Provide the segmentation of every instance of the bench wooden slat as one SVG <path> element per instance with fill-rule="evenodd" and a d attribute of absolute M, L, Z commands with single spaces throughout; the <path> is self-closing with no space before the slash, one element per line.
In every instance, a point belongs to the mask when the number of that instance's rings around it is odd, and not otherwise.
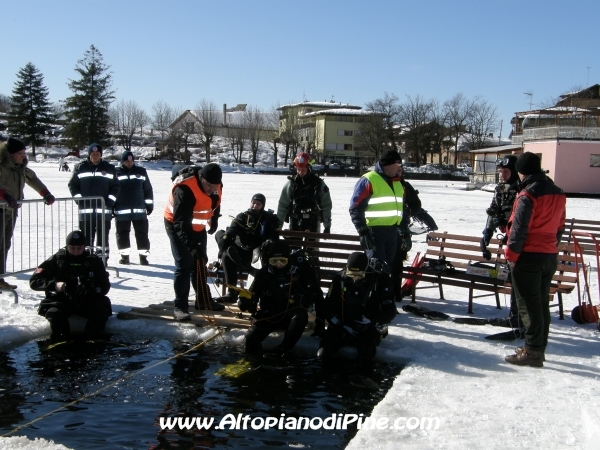
<path fill-rule="evenodd" d="M 470 263 L 476 262 L 488 265 L 492 268 L 506 263 L 502 242 L 497 239 L 492 239 L 488 248 L 491 254 L 491 259 L 487 260 L 483 257 L 480 247 L 481 236 L 466 236 L 444 232 L 434 232 L 429 234 L 425 254 L 429 261 L 435 261 L 441 259 L 452 265 L 453 270 L 444 270 L 440 273 L 433 268 L 420 268 L 404 267 L 403 274 L 404 278 L 429 282 L 438 287 L 441 299 L 444 299 L 442 286 L 447 285 L 469 289 L 469 301 L 468 312 L 472 313 L 473 299 L 486 295 L 474 295 L 474 291 L 480 291 L 489 292 L 496 297 L 496 306 L 501 308 L 498 294 L 511 294 L 510 280 L 504 281 L 488 277 L 466 274 L 466 270 Z M 575 265 L 574 247 L 573 243 L 561 242 L 559 246 L 558 265 L 550 289 L 552 297 L 557 293 L 560 318 L 563 319 L 562 294 L 572 292 L 577 281 L 577 277 Z M 413 283 L 412 301 L 415 302 L 415 289 Z"/>

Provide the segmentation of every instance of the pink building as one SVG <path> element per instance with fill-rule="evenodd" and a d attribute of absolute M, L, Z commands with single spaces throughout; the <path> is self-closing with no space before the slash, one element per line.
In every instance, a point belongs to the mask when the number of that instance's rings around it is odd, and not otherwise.
<path fill-rule="evenodd" d="M 541 158 L 542 166 L 557 185 L 567 193 L 592 194 L 600 194 L 600 85 L 596 84 L 583 90 L 562 95 L 554 107 L 517 113 L 511 122 L 513 127 L 511 135 L 512 143 L 522 146 L 524 152 L 537 153 Z"/>
<path fill-rule="evenodd" d="M 523 141 L 524 152 L 530 152 L 540 155 L 543 169 L 548 170 L 549 177 L 553 179 L 556 185 L 560 187 L 567 193 L 600 193 L 600 141 L 582 140 L 544 140 L 540 141 Z"/>

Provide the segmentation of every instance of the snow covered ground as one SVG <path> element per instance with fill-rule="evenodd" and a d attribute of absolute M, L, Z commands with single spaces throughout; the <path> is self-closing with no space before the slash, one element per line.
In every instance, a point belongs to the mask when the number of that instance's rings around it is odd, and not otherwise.
<path fill-rule="evenodd" d="M 541 369 L 514 367 L 503 361 L 523 341 L 497 342 L 485 340 L 484 336 L 504 330 L 488 326 L 459 325 L 452 322 L 435 322 L 406 313 L 400 310 L 390 329 L 390 333 L 377 350 L 379 359 L 407 364 L 385 397 L 373 410 L 372 417 L 386 417 L 391 422 L 400 417 L 438 417 L 441 421 L 438 430 L 360 430 L 347 448 L 484 449 L 506 448 L 585 449 L 600 448 L 600 344 L 595 325 L 578 325 L 569 318 L 559 322 L 555 308 L 545 366 Z M 151 266 L 139 266 L 134 255 L 130 266 L 119 266 L 120 279 L 111 271 L 111 298 L 115 312 L 173 299 L 172 280 L 173 262 L 163 223 L 162 212 L 170 187 L 170 170 L 146 163 L 154 189 L 156 208 L 150 218 Z M 466 191 L 463 183 L 432 181 L 414 181 L 424 206 L 435 219 L 441 231 L 480 235 L 492 194 L 480 191 Z M 27 341 L 49 336 L 49 325 L 36 311 L 41 295 L 28 289 L 29 274 L 7 278 L 18 285 L 19 303 L 14 305 L 12 296 L 0 295 L 0 350 L 7 350 Z M 276 209 L 279 193 L 286 180 L 285 176 L 241 174 L 225 168 L 221 228 L 229 224 L 228 217 L 246 209 L 254 193 L 261 192 L 267 196 L 267 208 Z M 145 336 L 158 336 L 200 340 L 213 335 L 213 330 L 196 328 L 192 325 L 139 320 L 122 321 L 113 316 L 108 322 L 107 331 Z M 334 200 L 332 233 L 355 233 L 346 210 L 356 178 L 325 178 Z M 467 290 L 445 286 L 446 300 L 437 300 L 437 289 L 418 290 L 418 304 L 456 316 L 467 316 Z M 56 162 L 30 164 L 56 197 L 69 197 L 67 185 L 71 172 L 58 172 Z M 566 216 L 600 221 L 598 199 L 568 199 Z M 52 442 L 53 436 L 47 436 L 48 442 L 16 436 L 0 439 L 0 448 L 65 448 Z M 475 299 L 474 310 L 477 317 L 504 317 L 507 311 L 495 309 L 493 297 Z M 299 341 L 298 352 L 316 352 L 318 340 L 306 336 Z M 425 235 L 416 236 L 411 255 L 426 248 Z M 594 268 L 591 278 L 593 303 L 598 304 L 597 272 Z M 227 332 L 229 343 L 243 344 L 243 331 Z M 564 297 L 567 311 L 578 303 L 575 293 Z M 116 265 L 114 227 L 109 244 L 114 251 L 108 265 Z M 209 237 L 209 258 L 216 258 L 216 243 Z M 27 198 L 36 198 L 36 194 L 26 187 Z"/>

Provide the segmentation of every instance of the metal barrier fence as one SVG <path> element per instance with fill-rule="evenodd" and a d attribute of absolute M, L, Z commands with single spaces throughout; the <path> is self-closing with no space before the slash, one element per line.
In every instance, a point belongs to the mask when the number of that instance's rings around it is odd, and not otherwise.
<path fill-rule="evenodd" d="M 106 220 L 111 220 L 111 216 L 107 217 L 104 198 L 100 197 L 83 197 L 75 198 L 70 197 L 56 199 L 53 205 L 45 205 L 44 200 L 26 200 L 18 201 L 19 207 L 16 209 L 8 208 L 5 201 L 0 201 L 0 225 L 2 226 L 0 238 L 0 257 L 4 257 L 5 266 L 0 266 L 0 278 L 32 271 L 42 262 L 50 257 L 66 244 L 66 237 L 71 231 L 81 229 L 87 237 L 95 230 L 96 239 L 88 246 L 106 262 L 108 255 L 108 236 L 106 226 Z M 11 224 L 15 224 L 11 239 L 7 239 L 10 234 Z M 18 299 L 15 291 L 15 304 Z"/>

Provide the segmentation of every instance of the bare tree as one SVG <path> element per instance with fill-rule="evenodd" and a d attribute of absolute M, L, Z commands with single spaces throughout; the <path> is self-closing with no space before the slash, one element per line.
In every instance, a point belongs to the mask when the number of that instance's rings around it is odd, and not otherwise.
<path fill-rule="evenodd" d="M 499 116 L 496 107 L 477 97 L 473 106 L 472 113 L 467 124 L 467 130 L 470 133 L 465 136 L 471 149 L 479 149 L 485 147 L 494 133 L 498 130 Z"/>
<path fill-rule="evenodd" d="M 430 152 L 433 160 L 433 154 L 439 155 L 440 169 L 440 178 L 442 174 L 442 170 L 443 154 L 449 142 L 451 134 L 451 129 L 447 126 L 448 120 L 445 108 L 439 104 L 438 100 L 432 100 L 431 103 L 431 111 L 430 109 L 431 120 L 427 127 L 429 134 Z"/>
<path fill-rule="evenodd" d="M 222 114 L 218 109 L 214 102 L 203 99 L 197 104 L 196 112 L 200 124 L 200 128 L 198 135 L 201 145 L 204 147 L 206 155 L 206 162 L 210 163 L 210 147 L 219 128 L 223 122 Z"/>
<path fill-rule="evenodd" d="M 281 139 L 279 135 L 279 115 L 278 106 L 274 104 L 271 108 L 268 113 L 265 114 L 265 125 L 267 129 L 273 131 L 269 134 L 270 138 L 266 140 L 273 151 L 274 157 L 274 167 L 277 167 L 278 157 L 278 144 L 281 143 Z"/>
<path fill-rule="evenodd" d="M 285 149 L 284 162 L 285 166 L 288 166 L 288 160 L 294 158 L 300 147 L 300 139 L 302 127 L 298 122 L 298 116 L 288 111 L 282 111 L 282 115 L 280 117 L 279 138 L 281 143 L 285 144 Z"/>
<path fill-rule="evenodd" d="M 251 166 L 254 167 L 256 160 L 256 156 L 258 152 L 260 142 L 266 134 L 266 119 L 264 113 L 257 107 L 252 107 L 247 108 L 247 109 L 243 116 L 243 126 L 246 130 L 251 149 L 252 157 L 251 162 Z"/>
<path fill-rule="evenodd" d="M 425 163 L 426 154 L 430 148 L 430 131 L 428 126 L 433 120 L 432 113 L 432 109 L 434 105 L 433 101 L 424 99 L 420 96 L 413 97 L 407 96 L 406 102 L 400 105 L 398 118 L 402 128 L 400 139 L 404 142 L 407 154 L 413 154 L 418 165 Z"/>
<path fill-rule="evenodd" d="M 359 132 L 355 137 L 356 144 L 367 149 L 374 154 L 375 159 L 378 159 L 379 155 L 382 153 L 387 141 L 387 132 L 385 129 L 385 122 L 382 114 L 371 110 L 373 114 L 366 116 L 359 126 Z"/>
<path fill-rule="evenodd" d="M 110 121 L 113 127 L 113 133 L 116 135 L 119 142 L 127 151 L 131 151 L 133 137 L 137 129 L 142 127 L 148 123 L 148 117 L 144 110 L 133 100 L 126 101 L 121 99 L 114 107 L 109 108 L 109 113 Z"/>
<path fill-rule="evenodd" d="M 233 155 L 235 160 L 239 165 L 242 161 L 242 154 L 244 150 L 245 141 L 247 138 L 247 132 L 242 119 L 245 112 L 235 115 L 235 119 L 231 118 L 228 120 L 227 135 L 227 139 L 233 151 Z"/>
<path fill-rule="evenodd" d="M 175 109 L 162 100 L 160 100 L 152 106 L 152 110 L 151 125 L 153 129 L 159 132 L 161 136 L 161 140 L 164 140 L 169 131 L 169 128 L 178 116 L 175 112 Z"/>
<path fill-rule="evenodd" d="M 54 117 L 58 119 L 59 118 L 64 115 L 66 110 L 64 104 L 64 102 L 60 101 L 51 104 L 52 114 L 53 112 Z"/>
<path fill-rule="evenodd" d="M 0 112 L 9 112 L 10 110 L 10 97 L 6 95 L 2 94 L 0 94 Z"/>
<path fill-rule="evenodd" d="M 473 109 L 475 101 L 466 99 L 461 92 L 445 102 L 443 106 L 446 119 L 446 123 L 452 137 L 454 144 L 454 165 L 458 164 L 458 145 L 460 138 L 464 136 L 467 130 L 466 129 L 470 117 L 473 113 Z"/>

